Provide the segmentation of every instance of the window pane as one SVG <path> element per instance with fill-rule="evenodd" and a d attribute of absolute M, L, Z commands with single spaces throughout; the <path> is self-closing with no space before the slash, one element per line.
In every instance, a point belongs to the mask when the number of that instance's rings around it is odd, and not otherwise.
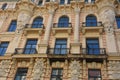
<path fill-rule="evenodd" d="M 99 42 L 98 39 L 86 39 L 86 43 L 87 53 L 90 54 L 100 54 Z"/>
<path fill-rule="evenodd" d="M 66 54 L 67 50 L 66 52 L 67 48 L 67 39 L 56 39 L 55 46 L 54 54 Z"/>
<path fill-rule="evenodd" d="M 60 0 L 60 3 L 61 5 L 64 4 L 65 0 Z"/>
<path fill-rule="evenodd" d="M 0 45 L 0 56 L 3 56 L 5 53 L 7 49 L 9 42 L 2 42 Z"/>
<path fill-rule="evenodd" d="M 26 43 L 26 45 L 24 51 L 25 54 L 32 54 L 36 53 L 36 51 L 37 39 L 28 39 Z"/>
<path fill-rule="evenodd" d="M 15 20 L 13 20 L 10 25 L 8 31 L 8 32 L 12 32 L 16 30 L 17 25 L 17 21 Z"/>
<path fill-rule="evenodd" d="M 35 18 L 32 24 L 32 28 L 41 28 L 43 24 L 43 18 L 39 17 L 37 18 Z"/>
<path fill-rule="evenodd" d="M 116 16 L 117 27 L 120 28 L 120 17 L 118 16 Z"/>
<path fill-rule="evenodd" d="M 95 16 L 91 15 L 90 15 L 86 17 L 86 26 L 92 26 L 90 27 L 94 26 L 97 26 L 97 20 Z"/>
<path fill-rule="evenodd" d="M 69 27 L 69 18 L 65 16 L 59 18 L 58 27 Z"/>

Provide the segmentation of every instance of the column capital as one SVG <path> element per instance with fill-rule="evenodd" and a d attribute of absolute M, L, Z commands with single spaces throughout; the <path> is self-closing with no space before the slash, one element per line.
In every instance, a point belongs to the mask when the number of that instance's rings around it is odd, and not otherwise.
<path fill-rule="evenodd" d="M 54 9 L 49 9 L 48 12 L 50 14 L 54 14 L 55 9 L 54 11 Z"/>
<path fill-rule="evenodd" d="M 80 13 L 80 8 L 79 7 L 75 7 L 74 9 L 75 13 Z"/>

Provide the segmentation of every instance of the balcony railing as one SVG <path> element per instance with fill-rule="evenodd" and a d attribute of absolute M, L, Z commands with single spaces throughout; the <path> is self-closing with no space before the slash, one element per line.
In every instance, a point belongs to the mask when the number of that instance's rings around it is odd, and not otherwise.
<path fill-rule="evenodd" d="M 82 25 L 84 27 L 93 27 L 102 26 L 102 22 L 83 22 Z"/>
<path fill-rule="evenodd" d="M 37 52 L 36 48 L 16 48 L 15 50 L 15 54 L 36 54 Z"/>
<path fill-rule="evenodd" d="M 72 27 L 72 24 L 70 23 L 54 23 L 53 26 L 53 28 L 67 28 Z"/>
<path fill-rule="evenodd" d="M 48 48 L 48 54 L 55 55 L 65 55 L 70 53 L 70 49 L 68 48 Z"/>
<path fill-rule="evenodd" d="M 106 53 L 106 52 L 105 48 L 82 48 L 82 54 L 91 55 L 105 55 Z"/>
<path fill-rule="evenodd" d="M 44 24 L 27 24 L 26 23 L 25 28 L 44 28 Z"/>

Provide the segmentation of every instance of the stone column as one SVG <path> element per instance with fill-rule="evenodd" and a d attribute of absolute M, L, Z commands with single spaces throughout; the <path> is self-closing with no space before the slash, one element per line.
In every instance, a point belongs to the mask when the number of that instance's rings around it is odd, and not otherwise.
<path fill-rule="evenodd" d="M 49 16 L 46 29 L 45 32 L 44 40 L 47 45 L 49 40 L 50 34 L 50 32 L 52 25 L 53 20 L 54 10 L 49 10 Z"/>
<path fill-rule="evenodd" d="M 74 42 L 77 43 L 79 42 L 79 29 L 80 17 L 79 12 L 80 14 L 80 9 L 79 8 L 75 8 L 75 23 L 74 36 Z"/>
<path fill-rule="evenodd" d="M 74 9 L 75 13 L 75 22 L 74 35 L 74 41 L 75 42 L 71 43 L 71 53 L 74 54 L 79 54 L 80 52 L 80 48 L 79 35 L 80 37 L 79 33 L 79 29 L 80 25 L 79 27 L 80 19 L 79 20 L 80 16 L 79 13 L 80 15 L 80 8 L 79 7 L 75 7 Z"/>
<path fill-rule="evenodd" d="M 102 11 L 101 10 L 100 16 L 102 21 L 104 25 L 104 29 L 106 34 L 106 41 L 108 53 L 113 53 L 117 52 L 116 47 L 115 39 L 114 32 L 114 24 L 115 18 L 115 14 L 114 10 L 108 8 L 106 9 Z"/>
<path fill-rule="evenodd" d="M 41 43 L 38 45 L 39 51 L 37 52 L 42 53 L 46 53 L 47 51 L 49 41 L 50 33 L 52 25 L 54 12 L 54 9 L 50 9 L 49 12 L 49 16 L 46 29 L 45 32 L 44 38 L 42 42 L 43 43 Z"/>
<path fill-rule="evenodd" d="M 13 52 L 14 54 L 15 48 L 18 48 L 19 44 L 20 43 L 23 32 L 23 30 L 25 26 L 29 21 L 32 15 L 33 6 L 28 4 L 27 5 L 22 3 L 23 4 L 19 3 L 21 4 L 18 4 L 19 9 L 18 10 L 17 26 L 17 29 L 16 30 L 14 39 L 10 42 L 9 47 L 6 52 L 10 54 L 6 54 L 8 55 L 12 54 Z"/>

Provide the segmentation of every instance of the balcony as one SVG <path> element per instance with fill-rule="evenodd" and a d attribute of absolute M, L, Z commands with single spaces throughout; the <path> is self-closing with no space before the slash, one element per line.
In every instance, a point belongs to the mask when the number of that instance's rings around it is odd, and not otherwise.
<path fill-rule="evenodd" d="M 24 34 L 27 35 L 27 33 L 34 34 L 36 33 L 37 34 L 41 35 L 43 33 L 44 25 L 45 24 L 27 24 L 25 25 Z"/>
<path fill-rule="evenodd" d="M 89 60 L 95 60 L 96 61 L 97 60 L 106 59 L 106 57 L 107 57 L 105 48 L 82 48 L 81 50 L 81 54 L 85 57 L 83 58 L 87 58 Z"/>
<path fill-rule="evenodd" d="M 15 51 L 16 56 L 18 54 L 34 54 L 38 53 L 36 49 L 37 48 L 16 48 Z"/>
<path fill-rule="evenodd" d="M 54 23 L 53 26 L 52 31 L 54 35 L 57 33 L 66 33 L 71 34 L 72 30 L 72 24 L 70 23 Z"/>
<path fill-rule="evenodd" d="M 48 48 L 48 53 L 47 53 L 49 58 L 67 58 L 67 54 L 71 53 L 70 52 L 70 49 L 68 48 Z"/>
<path fill-rule="evenodd" d="M 100 35 L 103 31 L 103 27 L 102 22 L 96 22 L 98 23 L 94 22 L 83 22 L 82 25 L 82 33 L 85 34 L 87 32 L 97 32 L 98 33 L 99 31 Z"/>

